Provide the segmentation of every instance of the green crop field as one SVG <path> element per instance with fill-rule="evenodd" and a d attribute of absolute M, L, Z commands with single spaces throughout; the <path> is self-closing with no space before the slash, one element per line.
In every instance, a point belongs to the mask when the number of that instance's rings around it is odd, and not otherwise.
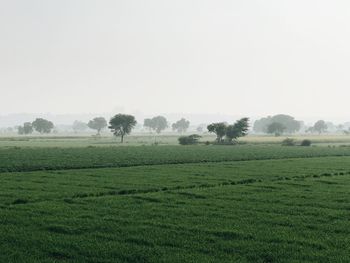
<path fill-rule="evenodd" d="M 350 147 L 285 147 L 274 144 L 253 144 L 230 146 L 178 146 L 174 145 L 114 147 L 110 145 L 89 147 L 78 138 L 66 139 L 64 148 L 57 145 L 36 146 L 27 142 L 2 145 L 0 150 L 0 262 L 350 262 Z"/>

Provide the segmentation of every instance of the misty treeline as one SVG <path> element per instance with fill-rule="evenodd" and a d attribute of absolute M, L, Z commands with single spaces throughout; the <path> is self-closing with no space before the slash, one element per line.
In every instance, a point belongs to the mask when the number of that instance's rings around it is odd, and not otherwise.
<path fill-rule="evenodd" d="M 290 115 L 280 114 L 259 119 L 254 122 L 250 131 L 249 128 L 249 118 L 243 118 L 232 124 L 221 122 L 191 126 L 190 121 L 183 118 L 171 123 L 163 116 L 158 116 L 144 119 L 142 124 L 138 124 L 134 116 L 125 114 L 117 114 L 108 121 L 103 117 L 96 117 L 87 122 L 76 120 L 73 124 L 68 127 L 76 133 L 82 133 L 91 130 L 96 130 L 96 136 L 100 136 L 101 132 L 109 128 L 112 133 L 123 141 L 125 136 L 129 134 L 135 129 L 140 132 L 159 134 L 165 131 L 172 131 L 183 135 L 190 130 L 199 133 L 212 133 L 216 135 L 216 142 L 234 142 L 239 137 L 245 136 L 248 132 L 256 134 L 270 134 L 276 136 L 280 136 L 284 134 L 309 133 L 315 134 L 330 133 L 335 133 L 350 134 L 350 123 L 336 125 L 330 122 L 320 120 L 311 125 L 306 125 L 303 121 L 297 120 Z M 28 135 L 35 132 L 41 134 L 58 133 L 57 129 L 51 121 L 42 118 L 38 118 L 31 122 L 26 122 L 22 125 L 15 128 L 20 135 Z M 184 141 L 198 141 L 199 136 L 193 136 L 190 138 L 183 138 Z M 6 132 L 13 132 L 13 128 L 8 128 Z"/>
<path fill-rule="evenodd" d="M 272 134 L 276 136 L 279 136 L 283 134 L 307 133 L 316 134 L 320 134 L 328 132 L 331 133 L 335 133 L 350 134 L 350 123 L 347 123 L 336 125 L 331 122 L 327 122 L 323 120 L 318 120 L 312 125 L 306 125 L 303 121 L 297 120 L 292 116 L 281 114 L 277 114 L 279 115 L 269 116 L 255 121 L 253 127 L 253 132 L 259 134 Z"/>

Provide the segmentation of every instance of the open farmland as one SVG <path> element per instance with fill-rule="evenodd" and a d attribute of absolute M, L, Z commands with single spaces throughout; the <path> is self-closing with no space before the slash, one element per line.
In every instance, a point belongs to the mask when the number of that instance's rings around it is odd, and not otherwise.
<path fill-rule="evenodd" d="M 348 262 L 350 258 L 349 223 L 350 147 L 286 147 L 267 145 L 244 145 L 240 146 L 163 146 L 113 147 L 43 148 L 0 148 L 0 251 L 0 262 L 195 262 Z"/>

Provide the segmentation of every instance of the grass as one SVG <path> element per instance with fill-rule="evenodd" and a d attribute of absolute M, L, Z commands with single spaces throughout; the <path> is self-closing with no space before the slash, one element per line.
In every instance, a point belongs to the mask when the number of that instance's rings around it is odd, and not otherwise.
<path fill-rule="evenodd" d="M 106 132 L 102 137 L 98 139 L 85 135 L 54 135 L 42 136 L 38 135 L 34 136 L 15 136 L 17 137 L 0 136 L 0 148 L 9 147 L 34 147 L 38 148 L 57 147 L 63 148 L 80 147 L 86 147 L 91 146 L 95 147 L 118 146 L 126 146 L 153 145 L 156 141 L 158 145 L 178 145 L 178 139 L 180 134 L 169 133 L 154 137 L 154 134 L 134 134 L 130 136 L 127 136 L 124 144 L 120 144 L 119 138 L 115 138 Z M 250 135 L 239 140 L 243 143 L 250 144 L 276 144 L 281 144 L 286 137 L 294 138 L 298 144 L 305 139 L 311 140 L 313 144 L 324 146 L 333 145 L 350 145 L 350 136 L 346 135 L 337 135 L 327 134 L 325 135 L 285 135 L 278 137 L 267 135 Z M 202 137 L 201 142 L 211 141 L 215 141 L 215 136 L 212 134 L 201 134 Z M 193 132 L 186 135 L 189 135 L 195 133 Z"/>
<path fill-rule="evenodd" d="M 350 192 L 350 147 L 285 147 L 268 145 L 216 146 L 194 146 L 186 147 L 170 146 L 119 147 L 37 148 L 0 148 L 0 262 L 350 262 L 349 204 Z"/>
<path fill-rule="evenodd" d="M 95 168 L 122 167 L 146 165 L 169 164 L 211 162 L 217 162 L 247 160 L 274 159 L 289 158 L 305 158 L 325 156 L 350 156 L 350 147 L 290 147 L 255 145 L 243 145 L 239 146 L 148 146 L 102 147 L 90 148 L 92 147 L 78 148 L 20 148 L 16 147 L 12 148 L 0 148 L 0 172 L 4 172 L 70 169 Z"/>

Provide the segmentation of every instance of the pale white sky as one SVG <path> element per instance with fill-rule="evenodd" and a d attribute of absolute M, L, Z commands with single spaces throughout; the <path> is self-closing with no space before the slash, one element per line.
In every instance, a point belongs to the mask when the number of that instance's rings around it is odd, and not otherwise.
<path fill-rule="evenodd" d="M 350 79 L 350 1 L 308 0 L 263 0 L 259 1 L 225 0 L 178 0 L 174 1 L 156 0 L 0 0 L 0 115 L 17 112 L 81 113 L 86 112 L 110 112 L 121 106 L 130 112 L 137 110 L 147 113 L 185 112 L 190 113 L 218 113 L 251 116 L 284 113 L 300 116 L 349 117 Z"/>

